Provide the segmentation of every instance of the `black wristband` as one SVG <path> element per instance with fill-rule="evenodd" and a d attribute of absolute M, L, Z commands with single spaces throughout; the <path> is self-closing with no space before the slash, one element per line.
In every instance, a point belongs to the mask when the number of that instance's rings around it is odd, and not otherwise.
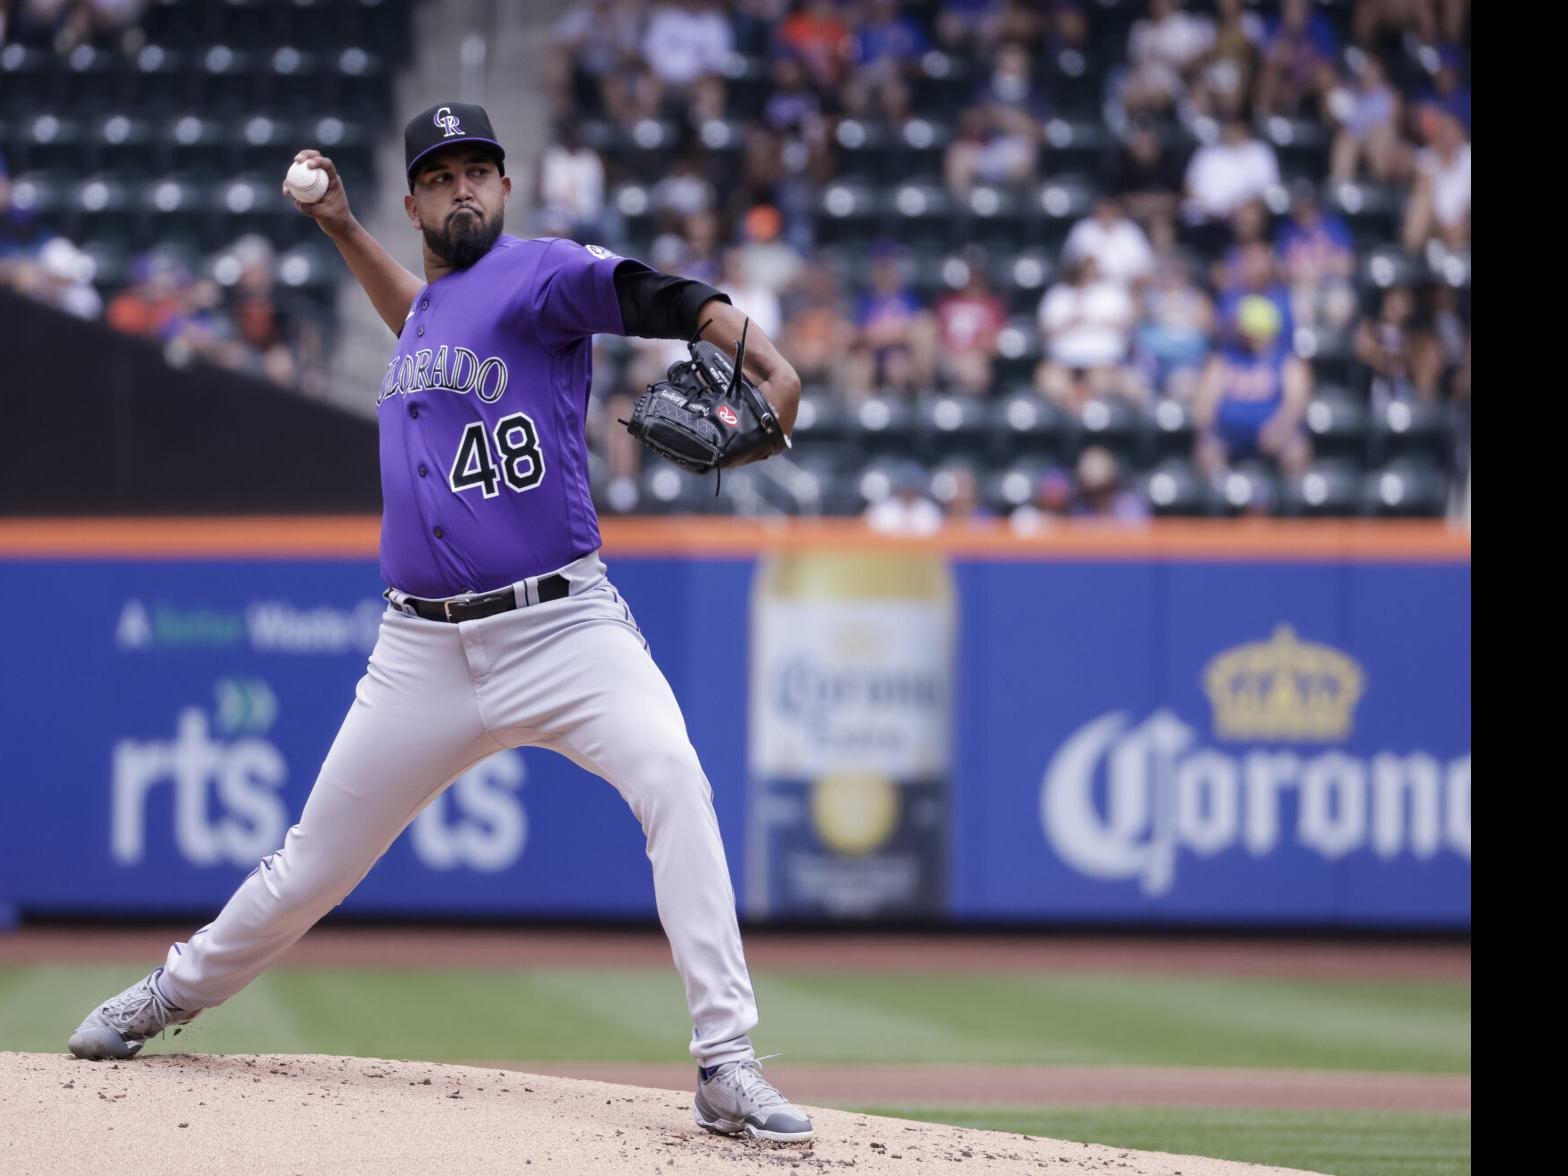
<path fill-rule="evenodd" d="M 622 262 L 615 271 L 614 282 L 621 312 L 624 335 L 660 339 L 691 339 L 701 325 L 698 318 L 701 307 L 714 298 L 730 303 L 729 296 L 703 282 L 648 269 L 635 262 Z"/>

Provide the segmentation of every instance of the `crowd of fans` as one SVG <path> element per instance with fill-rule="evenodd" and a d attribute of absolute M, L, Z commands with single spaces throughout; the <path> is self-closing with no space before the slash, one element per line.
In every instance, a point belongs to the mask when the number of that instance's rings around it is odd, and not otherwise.
<path fill-rule="evenodd" d="M 915 403 L 933 394 L 991 400 L 1024 392 L 1074 419 L 1094 405 L 1181 405 L 1194 427 L 1190 467 L 1212 480 L 1249 461 L 1299 479 L 1315 460 L 1306 414 L 1317 392 L 1313 358 L 1336 346 L 1352 359 L 1370 405 L 1467 403 L 1470 379 L 1469 266 L 1472 182 L 1467 0 L 754 0 L 585 0 L 554 25 L 548 79 L 557 116 L 511 231 L 573 236 L 721 286 L 793 360 L 811 397 L 854 407 L 880 397 Z M 94 287 L 94 259 L 67 240 L 46 234 L 16 201 L 0 155 L 0 282 L 70 313 L 163 342 L 177 361 L 198 357 L 306 390 L 319 371 L 320 336 L 277 281 L 273 248 L 252 234 L 211 258 L 179 260 L 160 250 L 137 258 L 124 289 Z M 946 242 L 940 281 L 933 281 L 920 248 L 892 233 L 835 250 L 824 237 L 823 198 L 843 172 L 850 124 L 900 137 L 931 120 L 944 126 L 932 179 L 961 210 L 986 190 L 1032 194 L 1053 179 L 1086 180 L 1086 212 L 1056 241 Z M 590 426 L 608 508 L 633 511 L 646 505 L 642 451 L 615 424 L 633 396 L 684 353 L 681 343 L 601 339 Z M 1043 473 L 1011 519 L 1024 529 L 1065 514 L 1137 519 L 1148 513 L 1123 458 L 1089 439 Z M 0 37 L 68 54 L 83 43 L 133 49 L 142 0 L 0 0 Z M 893 468 L 869 515 L 876 525 L 924 528 L 934 512 L 969 520 L 1000 508 L 979 467 Z M 1386 243 L 1411 263 L 1369 285 L 1353 208 L 1327 196 L 1345 186 L 1393 194 Z M 1083 176 L 1084 157 L 1059 163 L 1055 130 L 1064 111 L 1110 138 Z M 1316 172 L 1290 168 L 1270 121 L 1317 128 L 1322 145 Z M 1033 251 L 1048 258 L 1025 317 L 1018 290 L 998 285 L 998 262 Z M 1020 329 L 1029 336 L 1033 371 L 999 370 Z M 928 82 L 959 77 L 964 88 L 933 111 Z M 674 139 L 649 152 L 648 127 L 675 127 Z"/>
<path fill-rule="evenodd" d="M 106 301 L 93 284 L 97 262 L 65 237 L 43 232 L 31 211 L 14 203 L 4 155 L 0 155 L 0 284 L 84 320 L 102 320 L 115 330 L 161 343 L 170 362 L 181 366 L 198 359 L 233 370 L 245 371 L 284 386 L 314 393 L 313 381 L 320 380 L 322 341 L 316 315 L 299 306 L 277 280 L 275 249 L 257 234 L 244 236 L 212 258 L 184 264 L 170 251 L 154 248 L 134 259 L 128 284 Z"/>
<path fill-rule="evenodd" d="M 1196 423 L 1192 463 L 1208 477 L 1250 460 L 1299 477 L 1314 458 L 1303 418 L 1314 395 L 1312 341 L 1344 340 L 1374 397 L 1432 401 L 1469 395 L 1469 326 L 1449 286 L 1438 280 L 1365 292 L 1352 226 L 1322 195 L 1331 184 L 1391 185 L 1400 203 L 1397 242 L 1430 274 L 1459 257 L 1468 273 L 1470 225 L 1470 94 L 1465 83 L 1468 10 L 1463 0 L 1353 0 L 1336 23 L 1309 0 L 1266 5 L 1135 0 L 1137 11 L 1093 114 L 1119 137 L 1097 176 L 1092 212 L 1070 229 L 1035 314 L 1041 357 L 1031 383 L 1036 394 L 1073 413 L 1095 400 L 1180 401 Z M 933 294 L 915 282 L 913 252 L 898 240 L 873 241 L 849 271 L 829 263 L 818 239 L 820 194 L 837 174 L 838 126 L 849 118 L 897 129 L 919 114 L 912 99 L 933 52 L 977 66 L 972 98 L 956 113 L 941 178 L 960 206 L 977 185 L 1024 188 L 1055 176 L 1048 125 L 1068 87 L 1088 84 L 1062 72 L 1063 52 L 1086 48 L 1100 12 L 1076 0 L 938 0 L 927 5 L 884 0 L 600 0 L 575 6 L 556 26 L 553 83 L 560 129 L 541 162 L 536 231 L 604 241 L 663 267 L 717 283 L 779 340 L 811 391 L 854 403 L 872 395 L 999 394 L 994 366 L 1010 307 L 989 282 L 986 252 L 962 248 L 945 290 Z M 1142 517 L 1112 454 L 1096 446 L 1046 476 L 1019 520 L 1073 514 Z M 681 142 L 658 177 L 637 176 L 622 158 L 584 142 L 583 119 L 600 119 L 632 137 L 648 119 L 680 126 Z M 1284 179 L 1278 150 L 1259 130 L 1269 118 L 1313 121 L 1327 133 L 1322 174 Z M 625 414 L 624 400 L 678 353 L 667 345 L 635 342 L 601 403 L 603 423 Z M 871 518 L 918 527 L 932 482 L 915 465 L 898 472 Z M 646 241 L 628 233 L 612 195 L 618 184 L 645 179 L 654 228 Z M 738 169 L 722 173 L 704 149 L 704 127 L 738 117 L 745 125 Z M 638 454 L 600 427 L 618 490 L 611 504 L 634 508 Z M 738 113 L 732 94 L 737 56 L 762 63 L 767 91 L 753 113 Z M 982 511 L 963 476 L 937 489 L 956 518 Z"/>

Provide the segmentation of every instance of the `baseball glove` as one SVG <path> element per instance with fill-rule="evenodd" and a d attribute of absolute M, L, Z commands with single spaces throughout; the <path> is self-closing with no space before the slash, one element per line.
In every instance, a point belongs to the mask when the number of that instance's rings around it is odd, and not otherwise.
<path fill-rule="evenodd" d="M 691 472 L 700 474 L 761 460 L 789 447 L 790 443 L 771 404 L 742 374 L 748 319 L 733 361 L 712 343 L 698 340 L 688 343 L 691 358 L 671 365 L 666 380 L 649 385 L 637 400 L 630 420 L 620 420 L 630 433 L 656 454 Z"/>

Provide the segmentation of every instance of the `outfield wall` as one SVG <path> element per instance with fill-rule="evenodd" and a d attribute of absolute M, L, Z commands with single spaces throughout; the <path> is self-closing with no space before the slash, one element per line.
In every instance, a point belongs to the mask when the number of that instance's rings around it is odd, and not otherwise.
<path fill-rule="evenodd" d="M 898 544 L 833 522 L 770 531 L 727 519 L 607 525 L 605 558 L 678 696 L 711 781 L 741 904 L 751 918 L 1451 928 L 1470 926 L 1470 549 L 1468 537 L 1426 524 L 1169 524 L 1133 532 L 1071 529 L 1024 541 L 982 529 Z M 351 699 L 381 614 L 373 519 L 0 521 L 0 606 L 9 619 L 0 666 L 0 804 L 11 847 L 0 858 L 0 906 L 22 913 L 170 913 L 213 907 L 284 836 Z M 344 906 L 362 914 L 639 917 L 654 914 L 639 829 L 614 791 L 548 752 L 498 753 L 432 804 Z"/>

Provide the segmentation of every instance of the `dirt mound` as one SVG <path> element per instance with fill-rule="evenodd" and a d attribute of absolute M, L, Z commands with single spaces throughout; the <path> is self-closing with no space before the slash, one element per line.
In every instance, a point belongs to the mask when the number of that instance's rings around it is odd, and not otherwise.
<path fill-rule="evenodd" d="M 691 1123 L 689 1098 L 670 1091 L 463 1066 L 312 1055 L 153 1055 L 128 1063 L 83 1063 L 66 1055 L 0 1053 L 0 1170 L 11 1176 L 70 1176 L 116 1170 L 219 1176 L 419 1173 L 482 1176 L 490 1173 L 591 1176 L 837 1172 L 872 1173 L 1115 1173 L 1119 1176 L 1259 1176 L 1287 1170 L 1201 1158 L 1141 1152 L 824 1110 L 812 1110 L 818 1138 L 811 1147 L 766 1148 L 705 1133 Z"/>

